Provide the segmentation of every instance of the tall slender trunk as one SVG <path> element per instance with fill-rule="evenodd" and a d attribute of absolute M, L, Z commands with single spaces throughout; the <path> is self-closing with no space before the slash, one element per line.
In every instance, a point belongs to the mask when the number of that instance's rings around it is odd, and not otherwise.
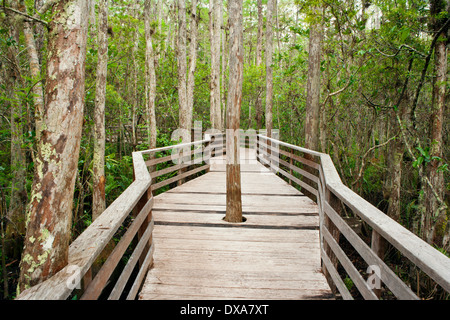
<path fill-rule="evenodd" d="M 191 39 L 189 51 L 189 67 L 187 85 L 187 95 L 188 113 L 188 117 L 187 122 L 192 124 L 192 119 L 194 103 L 195 76 L 197 58 L 197 40 L 198 28 L 197 26 L 199 17 L 197 14 L 197 0 L 192 0 L 191 5 L 192 5 L 191 14 L 191 18 L 190 37 Z"/>
<path fill-rule="evenodd" d="M 40 126 L 42 122 L 42 115 L 44 107 L 43 92 L 43 87 L 41 79 L 41 69 L 39 59 L 39 55 L 34 35 L 34 32 L 31 23 L 27 21 L 24 21 L 23 26 L 24 35 L 30 67 L 30 73 L 33 83 L 32 91 L 33 93 L 33 100 L 35 116 L 35 124 L 36 140 L 39 140 Z M 21 0 L 21 11 L 25 12 L 25 6 L 23 0 Z"/>
<path fill-rule="evenodd" d="M 155 106 L 156 90 L 156 83 L 155 60 L 153 49 L 152 37 L 153 31 L 150 26 L 151 10 L 151 0 L 145 0 L 144 16 L 145 24 L 146 54 L 145 52 L 145 99 L 147 118 L 147 127 L 148 143 L 150 148 L 156 148 L 156 143 L 157 139 Z"/>
<path fill-rule="evenodd" d="M 189 121 L 189 111 L 187 101 L 187 74 L 186 39 L 186 11 L 185 0 L 178 0 L 178 21 L 179 25 L 178 38 L 178 87 L 179 109 L 179 123 L 180 129 L 184 129 L 183 132 L 183 142 L 190 142 L 190 136 L 191 124 Z"/>
<path fill-rule="evenodd" d="M 434 62 L 435 76 L 433 81 L 432 104 L 430 112 L 430 158 L 432 159 L 426 169 L 426 173 L 431 184 L 434 188 L 440 200 L 435 196 L 429 186 L 426 186 L 425 193 L 425 199 L 426 213 L 424 229 L 425 238 L 428 242 L 439 246 L 443 245 L 444 236 L 450 228 L 447 227 L 448 219 L 446 207 L 442 203 L 445 192 L 445 187 L 443 171 L 439 169 L 443 155 L 443 130 L 444 114 L 448 71 L 447 30 L 442 30 L 435 45 L 434 52 Z M 448 9 L 448 1 L 444 0 L 430 0 L 431 26 L 434 32 L 441 29 L 446 20 L 438 17 L 442 12 Z"/>
<path fill-rule="evenodd" d="M 46 89 L 45 91 L 46 103 L 44 108 L 42 130 L 37 146 L 36 167 L 31 196 L 27 214 L 27 229 L 21 263 L 18 293 L 50 277 L 67 265 L 72 215 L 74 185 L 77 169 L 82 127 L 84 102 L 88 4 L 83 0 L 74 0 L 70 1 L 59 1 L 52 8 L 52 19 L 49 24 Z"/>
<path fill-rule="evenodd" d="M 273 57 L 273 22 L 274 0 L 267 0 L 267 10 L 266 33 L 266 126 L 267 134 L 270 138 L 272 134 L 273 124 L 273 70 L 272 65 Z"/>
<path fill-rule="evenodd" d="M 317 151 L 319 146 L 319 123 L 320 101 L 320 74 L 321 54 L 322 32 L 322 28 L 320 22 L 315 21 L 310 24 L 309 48 L 308 71 L 306 107 L 305 136 L 305 147 Z M 315 20 L 320 14 L 320 9 L 315 7 L 314 12 L 316 13 Z"/>
<path fill-rule="evenodd" d="M 221 34 L 220 30 L 221 24 L 221 1 L 217 0 L 210 0 L 210 22 L 211 56 L 211 67 L 210 98 L 210 119 L 212 128 L 222 131 L 220 92 L 220 40 Z"/>
<path fill-rule="evenodd" d="M 132 88 L 131 97 L 132 101 L 131 128 L 131 137 L 132 147 L 135 151 L 138 143 L 137 123 L 138 103 L 138 65 L 137 52 L 139 48 L 139 27 L 136 26 L 134 34 L 134 45 L 132 49 L 131 57 L 132 69 Z M 138 14 L 140 2 L 136 2 L 133 10 L 133 14 L 136 19 L 138 18 Z"/>
<path fill-rule="evenodd" d="M 226 186 L 227 190 L 226 201 L 226 213 L 225 220 L 229 222 L 236 223 L 242 222 L 241 182 L 239 153 L 240 143 L 239 129 L 240 125 L 240 115 L 242 99 L 243 71 L 243 61 L 244 57 L 243 42 L 243 28 L 242 1 L 238 0 L 229 0 L 228 7 L 230 30 L 230 71 L 227 113 L 226 162 Z"/>
<path fill-rule="evenodd" d="M 98 15 L 98 28 L 97 32 L 98 38 L 98 56 L 96 80 L 96 91 L 94 117 L 94 144 L 93 167 L 93 190 L 92 219 L 95 220 L 104 211 L 106 206 L 105 199 L 105 186 L 106 182 L 104 166 L 105 166 L 105 110 L 106 96 L 107 74 L 108 50 L 108 0 L 99 0 Z"/>
<path fill-rule="evenodd" d="M 2 75 L 9 100 L 5 102 L 10 107 L 10 125 L 11 143 L 10 150 L 11 170 L 14 174 L 11 180 L 11 188 L 9 209 L 7 215 L 8 220 L 5 233 L 6 241 L 5 253 L 11 258 L 15 259 L 20 257 L 20 251 L 23 237 L 25 233 L 25 205 L 28 199 L 27 192 L 25 185 L 26 179 L 26 160 L 24 151 L 21 146 L 24 144 L 23 137 L 25 122 L 22 102 L 17 93 L 18 91 L 17 87 L 23 87 L 24 83 L 20 71 L 20 64 L 17 58 L 18 54 L 16 46 L 10 46 L 7 52 L 7 56 L 10 63 Z M 20 37 L 20 22 L 12 20 L 14 17 L 9 16 L 8 18 L 10 25 L 10 35 L 19 45 Z M 18 9 L 14 4 L 14 9 Z"/>
<path fill-rule="evenodd" d="M 228 43 L 227 38 L 227 34 L 224 26 L 223 15 L 222 13 L 222 17 L 221 19 L 223 28 L 222 33 L 222 68 L 221 72 L 222 94 L 222 128 L 226 128 L 226 110 L 227 100 L 226 79 L 226 75 L 228 62 L 227 58 L 226 45 Z"/>
<path fill-rule="evenodd" d="M 257 42 L 256 51 L 256 64 L 258 71 L 261 66 L 262 62 L 262 56 L 263 34 L 263 21 L 262 4 L 262 0 L 257 0 L 258 20 Z M 257 97 L 255 106 L 256 112 L 256 121 L 258 130 L 262 128 L 262 118 L 263 114 L 262 105 L 262 98 L 263 88 L 258 86 L 257 91 Z"/>

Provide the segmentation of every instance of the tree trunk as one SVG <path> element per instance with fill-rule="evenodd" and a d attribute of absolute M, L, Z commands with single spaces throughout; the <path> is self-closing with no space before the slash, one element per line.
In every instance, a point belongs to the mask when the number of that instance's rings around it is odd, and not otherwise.
<path fill-rule="evenodd" d="M 42 122 L 42 116 L 44 105 L 43 94 L 43 87 L 41 79 L 41 69 L 40 65 L 38 52 L 32 26 L 29 21 L 24 21 L 23 26 L 24 36 L 28 54 L 30 66 L 30 74 L 33 82 L 33 86 L 32 90 L 33 94 L 33 100 L 35 116 L 35 124 L 36 140 L 40 140 L 39 139 L 40 126 Z M 22 0 L 20 5 L 22 6 L 21 11 L 26 12 L 25 6 Z"/>
<path fill-rule="evenodd" d="M 137 123 L 138 101 L 138 65 L 137 52 L 139 48 L 139 28 L 137 25 L 134 34 L 134 45 L 132 49 L 131 57 L 132 69 L 132 89 L 131 96 L 132 104 L 131 138 L 133 152 L 135 150 L 138 143 L 137 130 Z M 134 7 L 133 14 L 136 19 L 138 19 L 138 15 L 139 7 L 140 2 L 136 2 Z"/>
<path fill-rule="evenodd" d="M 232 223 L 239 223 L 243 221 L 242 215 L 241 182 L 239 156 L 240 140 L 239 134 L 240 120 L 240 115 L 242 99 L 243 71 L 243 61 L 244 57 L 243 44 L 243 28 L 242 1 L 238 0 L 229 0 L 228 7 L 230 30 L 230 69 L 229 88 L 227 110 L 226 171 L 226 185 L 227 189 L 226 202 L 226 213 L 225 220 Z"/>
<path fill-rule="evenodd" d="M 179 123 L 180 129 L 184 129 L 183 132 L 183 142 L 190 142 L 190 136 L 191 124 L 189 121 L 189 111 L 187 103 L 187 79 L 186 42 L 186 11 L 185 0 L 178 0 L 178 14 L 179 18 L 178 21 L 179 25 L 178 40 L 178 87 L 179 109 Z"/>
<path fill-rule="evenodd" d="M 191 22 L 190 35 L 191 39 L 189 51 L 190 51 L 189 56 L 190 57 L 189 64 L 189 68 L 187 84 L 187 95 L 188 113 L 188 117 L 187 122 L 192 124 L 192 120 L 194 101 L 195 75 L 197 59 L 197 40 L 198 28 L 197 26 L 199 17 L 197 14 L 197 1 L 193 0 L 191 4 L 192 4 L 191 15 Z"/>
<path fill-rule="evenodd" d="M 307 88 L 306 109 L 305 134 L 305 147 L 309 149 L 317 151 L 319 144 L 319 123 L 320 101 L 320 74 L 321 54 L 322 32 L 322 28 L 320 22 L 315 21 L 310 24 L 309 49 L 308 72 Z M 313 18 L 316 20 L 319 14 L 319 9 L 315 7 L 314 11 L 317 15 Z M 305 155 L 306 158 L 309 155 Z"/>
<path fill-rule="evenodd" d="M 257 42 L 256 51 L 256 64 L 258 71 L 261 66 L 262 62 L 262 55 L 263 33 L 263 21 L 262 4 L 262 0 L 257 0 L 258 20 Z M 256 112 L 256 121 L 258 130 L 262 128 L 262 117 L 263 113 L 262 106 L 262 96 L 263 88 L 258 86 L 257 98 L 255 106 Z"/>
<path fill-rule="evenodd" d="M 156 143 L 157 139 L 155 106 L 156 90 L 156 83 L 155 60 L 153 49 L 152 38 L 153 31 L 150 24 L 151 12 L 151 0 L 145 0 L 144 16 L 145 22 L 145 36 L 146 42 L 145 65 L 145 98 L 147 118 L 147 127 L 149 149 L 156 148 Z"/>
<path fill-rule="evenodd" d="M 19 279 L 18 293 L 47 279 L 67 265 L 72 215 L 74 185 L 77 169 L 82 127 L 84 102 L 88 4 L 83 0 L 74 0 L 70 1 L 59 1 L 52 8 L 52 19 L 49 24 L 46 88 L 45 92 L 46 102 L 43 114 L 42 132 L 37 146 L 36 167 L 31 196 L 27 214 L 27 229 Z"/>
<path fill-rule="evenodd" d="M 267 136 L 272 137 L 273 121 L 272 117 L 273 111 L 273 70 L 272 65 L 273 57 L 273 20 L 274 0 L 267 0 L 267 11 L 266 34 L 266 124 Z"/>
<path fill-rule="evenodd" d="M 222 94 L 222 117 L 221 115 L 222 123 L 222 128 L 226 128 L 226 111 L 227 99 L 226 80 L 225 82 L 228 60 L 227 62 L 226 44 L 228 43 L 227 39 L 227 35 L 224 24 L 223 17 L 223 13 L 222 16 L 221 20 L 223 28 L 222 33 L 222 68 L 221 72 Z"/>
<path fill-rule="evenodd" d="M 221 2 L 218 0 L 210 0 L 210 27 L 211 49 L 211 81 L 210 88 L 211 86 L 210 97 L 210 112 L 211 128 L 222 131 L 220 92 L 220 42 L 221 34 L 220 30 L 221 24 Z"/>
<path fill-rule="evenodd" d="M 98 56 L 96 80 L 96 91 L 94 117 L 94 144 L 93 167 L 93 192 L 92 215 L 92 220 L 94 220 L 104 211 L 106 206 L 105 199 L 105 185 L 106 181 L 104 168 L 105 164 L 105 110 L 106 96 L 107 74 L 108 52 L 108 0 L 99 0 L 98 15 Z"/>
<path fill-rule="evenodd" d="M 442 31 L 435 45 L 434 52 L 435 52 L 434 59 L 435 77 L 433 81 L 432 104 L 430 112 L 430 158 L 432 159 L 427 167 L 427 176 L 436 193 L 440 200 L 435 196 L 429 186 L 426 187 L 425 196 L 426 213 L 424 230 L 426 239 L 429 243 L 439 246 L 443 246 L 443 239 L 446 232 L 447 224 L 448 219 L 446 209 L 442 202 L 444 198 L 445 190 L 443 171 L 438 169 L 442 164 L 441 160 L 443 156 L 442 148 L 443 146 L 443 127 L 448 68 L 447 51 L 447 29 Z M 448 1 L 444 0 L 430 0 L 431 24 L 433 31 L 436 32 L 441 29 L 446 19 L 438 18 L 439 13 L 447 10 Z"/>
<path fill-rule="evenodd" d="M 7 49 L 7 55 L 9 63 L 2 74 L 3 78 L 1 84 L 5 86 L 7 99 L 5 102 L 10 109 L 10 127 L 11 141 L 10 150 L 11 172 L 15 172 L 11 180 L 11 188 L 9 208 L 7 215 L 8 221 L 6 225 L 5 238 L 5 251 L 8 257 L 12 259 L 19 259 L 22 245 L 22 240 L 25 234 L 25 205 L 28 199 L 26 187 L 26 158 L 22 145 L 24 144 L 23 137 L 25 122 L 22 102 L 17 93 L 20 90 L 15 87 L 20 83 L 19 87 L 23 87 L 24 83 L 20 71 L 20 63 L 18 59 L 17 47 L 13 45 Z M 7 16 L 10 27 L 9 36 L 15 40 L 18 46 L 20 43 L 20 22 L 14 20 L 15 16 Z M 13 4 L 14 9 L 18 9 L 17 4 Z"/>

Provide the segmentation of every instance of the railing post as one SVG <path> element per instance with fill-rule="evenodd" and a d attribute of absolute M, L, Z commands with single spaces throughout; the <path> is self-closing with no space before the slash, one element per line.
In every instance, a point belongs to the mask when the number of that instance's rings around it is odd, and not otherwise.
<path fill-rule="evenodd" d="M 293 174 L 293 168 L 292 170 L 293 162 L 293 152 L 294 152 L 292 148 L 290 148 L 290 169 L 289 169 L 290 171 L 289 172 L 292 177 Z M 289 179 L 289 185 L 292 185 L 292 181 L 293 180 Z"/>
<path fill-rule="evenodd" d="M 136 218 L 141 210 L 142 210 L 147 203 L 152 197 L 152 184 L 151 184 L 145 193 L 142 196 L 134 208 L 132 214 L 133 218 Z M 149 213 L 139 229 L 137 235 L 137 243 L 139 241 L 151 222 L 152 216 L 152 210 L 150 210 Z M 139 265 L 142 265 L 143 262 L 147 253 L 150 248 L 152 242 L 152 238 L 151 236 L 143 251 L 139 260 Z M 135 180 L 136 178 L 134 170 L 133 171 L 133 179 Z"/>
<path fill-rule="evenodd" d="M 209 164 L 211 162 L 209 161 L 212 157 L 212 152 L 210 148 L 211 148 L 212 143 L 212 139 L 211 135 L 207 134 L 205 134 L 205 139 L 210 140 L 206 142 L 205 143 L 205 144 L 202 155 L 203 159 L 203 160 L 206 164 L 205 157 L 207 157 L 209 154 L 209 158 L 208 160 Z M 205 170 L 207 174 L 209 171 L 210 173 L 210 167 L 209 167 Z"/>
<path fill-rule="evenodd" d="M 374 253 L 382 260 L 384 260 L 384 256 L 386 247 L 386 242 L 384 238 L 377 232 L 374 230 L 372 230 L 371 248 Z M 380 298 L 381 296 L 381 288 L 374 288 L 373 290 L 377 297 Z M 381 285 L 381 281 L 379 278 L 378 281 Z"/>
<path fill-rule="evenodd" d="M 336 242 L 339 244 L 340 231 L 324 211 L 324 218 L 323 223 Z M 340 200 L 325 186 L 325 200 L 339 215 L 340 211 Z M 325 240 L 323 242 L 323 247 L 324 251 L 337 271 L 338 259 L 331 248 Z M 328 271 L 323 264 L 323 272 L 328 282 L 333 293 L 337 293 L 337 288 Z"/>
<path fill-rule="evenodd" d="M 143 194 L 141 198 L 138 202 L 133 210 L 133 217 L 137 217 L 137 216 L 147 203 L 152 197 L 152 193 L 151 188 L 150 186 L 147 191 Z M 141 238 L 147 229 L 151 222 L 152 216 L 152 210 L 150 210 L 146 218 L 142 223 L 141 227 L 139 229 L 137 234 L 138 236 L 138 243 Z M 152 238 L 151 236 L 143 251 L 139 259 L 139 265 L 142 265 L 144 261 L 145 257 L 147 253 L 150 248 L 152 242 Z"/>

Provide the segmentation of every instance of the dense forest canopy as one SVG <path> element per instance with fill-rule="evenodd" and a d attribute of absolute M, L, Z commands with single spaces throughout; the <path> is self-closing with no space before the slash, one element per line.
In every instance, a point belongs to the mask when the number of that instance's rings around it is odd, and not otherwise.
<path fill-rule="evenodd" d="M 42 253 L 23 253 L 35 214 L 42 197 L 55 197 L 59 210 L 69 210 L 70 241 L 77 237 L 133 180 L 131 152 L 171 144 L 171 133 L 178 128 L 192 129 L 194 121 L 201 121 L 204 129 L 226 129 L 226 112 L 229 83 L 230 22 L 227 1 L 99 0 L 5 0 L 0 8 L 0 187 L 2 280 L 1 297 L 13 298 L 18 282 L 30 284 L 32 274 L 20 274 L 20 268 L 34 271 L 34 265 L 24 258 L 34 254 L 45 259 Z M 446 254 L 450 252 L 450 229 L 448 225 L 450 184 L 448 48 L 450 5 L 449 0 L 257 0 L 243 0 L 243 26 L 244 67 L 240 124 L 242 129 L 279 129 L 281 140 L 330 154 L 344 183 L 385 213 Z M 66 163 L 57 171 L 64 175 L 62 190 L 39 189 L 45 172 L 59 161 Z M 78 139 L 50 136 L 51 128 L 62 128 Z M 67 114 L 57 109 L 66 99 L 71 107 Z M 67 65 L 61 66 L 61 52 L 70 52 Z M 49 240 L 43 230 L 32 240 Z M 86 26 L 86 38 L 72 26 Z M 67 154 L 51 153 L 72 144 Z M 68 82 L 79 91 L 62 92 Z M 67 70 L 67 74 L 55 76 L 55 68 Z"/>

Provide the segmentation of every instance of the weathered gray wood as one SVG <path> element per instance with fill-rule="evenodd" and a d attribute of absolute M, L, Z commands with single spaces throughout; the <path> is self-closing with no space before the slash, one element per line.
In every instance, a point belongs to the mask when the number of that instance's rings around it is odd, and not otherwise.
<path fill-rule="evenodd" d="M 152 245 L 147 253 L 142 265 L 131 288 L 129 293 L 127 296 L 127 300 L 131 300 L 135 299 L 139 289 L 146 275 L 148 270 L 152 264 L 153 262 L 154 245 Z"/>
<path fill-rule="evenodd" d="M 258 134 L 258 137 L 265 141 L 270 141 L 281 146 L 286 146 L 284 147 L 290 148 L 297 151 L 319 157 L 324 154 L 304 148 L 287 143 L 286 143 L 282 141 L 271 138 Z"/>
<path fill-rule="evenodd" d="M 258 158 L 261 160 L 271 167 L 275 172 L 279 172 L 280 173 L 306 190 L 317 196 L 318 192 L 316 189 L 309 185 L 305 182 L 297 178 L 280 168 L 274 165 L 267 160 L 259 156 L 261 155 L 259 153 Z M 266 156 L 270 156 L 271 155 L 265 154 Z M 265 152 L 261 152 L 262 155 Z"/>
<path fill-rule="evenodd" d="M 321 253 L 321 258 L 329 273 L 334 283 L 342 296 L 344 300 L 354 300 L 340 276 L 336 269 L 324 250 L 322 248 Z"/>
<path fill-rule="evenodd" d="M 411 299 L 416 300 L 418 298 L 404 282 L 399 279 L 391 269 L 373 252 L 369 246 L 362 241 L 359 237 L 334 210 L 334 209 L 330 207 L 328 203 L 325 203 L 325 211 L 328 216 L 339 229 L 340 231 L 346 238 L 365 261 L 370 265 L 375 265 L 380 268 L 380 273 L 381 279 L 392 292 L 400 299 Z"/>
<path fill-rule="evenodd" d="M 257 137 L 264 141 L 272 141 L 281 145 L 310 155 L 319 157 L 322 172 L 321 179 L 324 180 L 326 188 L 332 191 L 338 198 L 352 209 L 355 213 L 372 227 L 378 234 L 395 247 L 403 254 L 425 272 L 448 292 L 450 292 L 450 259 L 407 230 L 356 194 L 343 184 L 335 168 L 329 155 L 324 154 L 298 147 L 260 135 Z"/>
<path fill-rule="evenodd" d="M 141 238 L 138 244 L 134 250 L 126 265 L 114 287 L 108 299 L 109 300 L 117 300 L 119 299 L 128 280 L 146 245 L 152 234 L 153 229 L 154 225 L 153 219 L 151 223 Z"/>
<path fill-rule="evenodd" d="M 144 222 L 153 206 L 153 199 L 152 197 L 142 209 L 127 231 L 113 250 L 104 264 L 93 280 L 86 289 L 80 300 L 97 300 L 101 293 L 114 270 L 133 238 L 137 233 L 143 222 Z"/>
<path fill-rule="evenodd" d="M 177 160 L 184 157 L 185 156 L 190 156 L 196 152 L 196 150 L 191 150 L 184 155 L 180 154 L 173 154 L 169 155 L 159 158 L 154 158 L 146 161 L 145 163 L 147 167 L 150 167 L 155 165 L 158 164 L 167 162 Z"/>
<path fill-rule="evenodd" d="M 450 292 L 450 259 L 389 217 L 352 191 L 345 185 L 328 185 L 331 190 L 361 218 L 380 234 L 384 238 L 415 264 L 432 278 L 448 292 Z"/>
<path fill-rule="evenodd" d="M 208 139 L 186 143 L 179 144 L 170 146 L 152 149 L 144 151 L 140 151 L 140 153 L 144 155 L 149 154 L 153 154 L 159 152 L 170 150 L 176 148 L 178 149 L 188 147 L 199 145 L 209 142 L 211 142 L 210 141 L 209 137 Z"/>
<path fill-rule="evenodd" d="M 161 170 L 151 172 L 151 176 L 153 179 L 165 174 L 173 172 L 183 168 L 186 168 L 192 164 L 178 164 Z"/>
<path fill-rule="evenodd" d="M 319 169 L 319 164 L 313 161 L 304 158 L 294 153 L 292 149 L 291 153 L 280 148 L 276 149 L 268 145 L 261 141 L 260 145 L 266 149 L 276 150 L 279 154 L 289 157 L 289 158 L 299 162 L 308 166 L 314 169 Z M 288 148 L 291 149 L 293 148 Z"/>
<path fill-rule="evenodd" d="M 344 268 L 356 286 L 363 297 L 367 300 L 378 300 L 378 298 L 371 289 L 347 256 L 324 225 L 321 230 L 323 232 L 324 238 L 338 259 L 340 263 Z"/>
<path fill-rule="evenodd" d="M 55 300 L 67 299 L 76 283 L 71 287 L 66 284 L 70 280 L 79 281 L 85 274 L 106 245 L 112 238 L 116 231 L 135 206 L 144 192 L 146 192 L 150 186 L 150 181 L 142 180 L 136 180 L 82 233 L 69 247 L 69 264 L 53 277 L 21 293 L 18 299 Z"/>
<path fill-rule="evenodd" d="M 155 226 L 153 237 L 155 248 L 153 268 L 149 272 L 139 296 L 140 299 L 156 299 L 160 298 L 195 299 L 225 298 L 230 299 L 329 299 L 332 295 L 320 268 L 320 252 L 317 207 L 313 202 L 283 180 L 270 172 L 258 173 L 259 172 L 242 173 L 242 190 L 247 190 L 242 195 L 243 214 L 247 221 L 239 224 L 231 224 L 224 221 L 226 200 L 225 189 L 225 170 L 208 173 L 160 195 L 156 196 L 153 211 Z M 255 153 L 241 153 L 241 157 L 255 157 Z M 299 226 L 308 227 L 307 229 L 288 229 Z M 256 163 L 254 168 L 261 168 L 262 164 Z"/>
<path fill-rule="evenodd" d="M 189 171 L 183 173 L 168 179 L 152 185 L 152 191 L 158 190 L 160 188 L 174 182 L 187 177 L 194 174 L 208 169 L 210 165 L 206 165 L 199 167 Z"/>
<path fill-rule="evenodd" d="M 381 279 L 394 294 L 401 299 L 419 299 L 382 261 L 377 239 L 384 239 L 390 243 L 450 293 L 450 259 L 407 230 L 343 185 L 329 156 L 258 135 L 257 159 L 270 165 L 272 171 L 278 170 L 268 159 L 268 155 L 264 150 L 264 141 L 270 141 L 270 145 L 277 144 L 318 158 L 320 162 L 316 168 L 319 174 L 316 193 L 321 215 L 311 216 L 311 203 L 304 202 L 300 193 L 287 191 L 288 184 L 267 170 L 259 163 L 251 163 L 241 174 L 243 185 L 243 211 L 248 213 L 248 226 L 253 228 L 226 228 L 221 218 L 225 208 L 225 187 L 224 170 L 218 167 L 218 172 L 211 172 L 180 187 L 180 195 L 176 189 L 154 198 L 155 214 L 169 221 L 155 227 L 155 242 L 161 241 L 161 252 L 155 251 L 155 264 L 170 274 L 181 269 L 194 274 L 207 266 L 199 280 L 205 282 L 205 275 L 220 271 L 224 279 L 232 279 L 232 274 L 224 273 L 224 266 L 219 261 L 234 261 L 225 268 L 230 273 L 243 272 L 249 267 L 249 274 L 285 274 L 288 278 L 279 280 L 285 283 L 295 274 L 307 274 L 313 272 L 312 279 L 319 275 L 324 280 L 323 274 L 319 273 L 320 259 L 344 298 L 352 299 L 321 243 L 331 244 L 347 268 L 352 267 L 324 225 L 325 219 L 329 219 L 354 247 L 369 265 L 378 265 L 381 270 Z M 23 292 L 17 299 L 66 299 L 75 285 L 79 282 L 129 213 L 135 208 L 144 193 L 149 190 L 151 178 L 142 156 L 145 152 L 137 152 L 132 154 L 136 180 L 105 211 L 85 232 L 72 243 L 69 250 L 69 264 L 50 279 Z M 311 287 L 305 292 L 305 285 L 299 283 L 301 290 L 292 295 L 279 283 L 270 290 L 260 290 L 265 280 L 261 279 L 255 288 L 239 288 L 227 295 L 224 291 L 193 286 L 194 278 L 190 278 L 185 289 L 202 288 L 193 298 L 263 298 L 283 296 L 287 298 L 324 298 L 329 297 L 329 289 L 316 291 Z M 331 193 L 374 229 L 373 250 L 367 246 L 327 202 L 327 193 Z M 140 294 L 140 298 L 188 298 L 185 291 L 175 292 L 173 286 L 179 278 L 160 287 L 167 291 L 151 291 L 148 287 Z M 152 248 L 143 261 L 143 265 L 129 297 L 134 298 L 140 281 L 152 261 L 153 241 Z M 134 266 L 152 235 L 148 228 L 133 254 Z M 317 230 L 300 229 L 296 230 L 276 229 L 280 227 L 317 226 L 321 224 L 321 241 Z M 124 285 L 133 267 L 128 264 L 118 286 Z M 291 173 L 281 169 L 280 173 L 297 183 Z M 294 171 L 290 162 L 282 160 L 281 164 Z M 282 150 L 282 154 L 302 163 L 289 153 Z M 203 247 L 199 255 L 197 247 L 201 243 L 211 247 Z M 187 219 L 181 220 L 175 217 L 176 211 Z M 249 152 L 243 158 L 251 161 L 253 155 Z M 296 261 L 297 265 L 290 265 L 287 261 Z M 362 286 L 361 279 L 355 274 L 358 283 Z M 373 298 L 372 294 L 366 291 L 366 297 Z M 236 239 L 232 246 L 228 239 Z M 240 247 L 244 240 L 248 247 Z M 206 168 L 208 165 L 186 173 Z M 171 146 L 163 149 L 168 150 L 175 148 Z M 297 223 L 295 218 L 304 219 Z M 274 275 L 266 280 L 273 281 Z M 161 265 L 159 259 L 166 259 Z M 298 201 L 297 205 L 288 203 Z M 280 219 L 276 223 L 274 217 Z M 259 230 L 265 231 L 258 235 Z"/>
<path fill-rule="evenodd" d="M 383 239 L 379 233 L 374 230 L 372 230 L 371 248 L 376 255 L 382 260 L 384 260 L 384 256 L 386 244 L 385 240 Z M 374 291 L 378 298 L 380 298 L 381 294 L 381 289 L 377 287 Z"/>

